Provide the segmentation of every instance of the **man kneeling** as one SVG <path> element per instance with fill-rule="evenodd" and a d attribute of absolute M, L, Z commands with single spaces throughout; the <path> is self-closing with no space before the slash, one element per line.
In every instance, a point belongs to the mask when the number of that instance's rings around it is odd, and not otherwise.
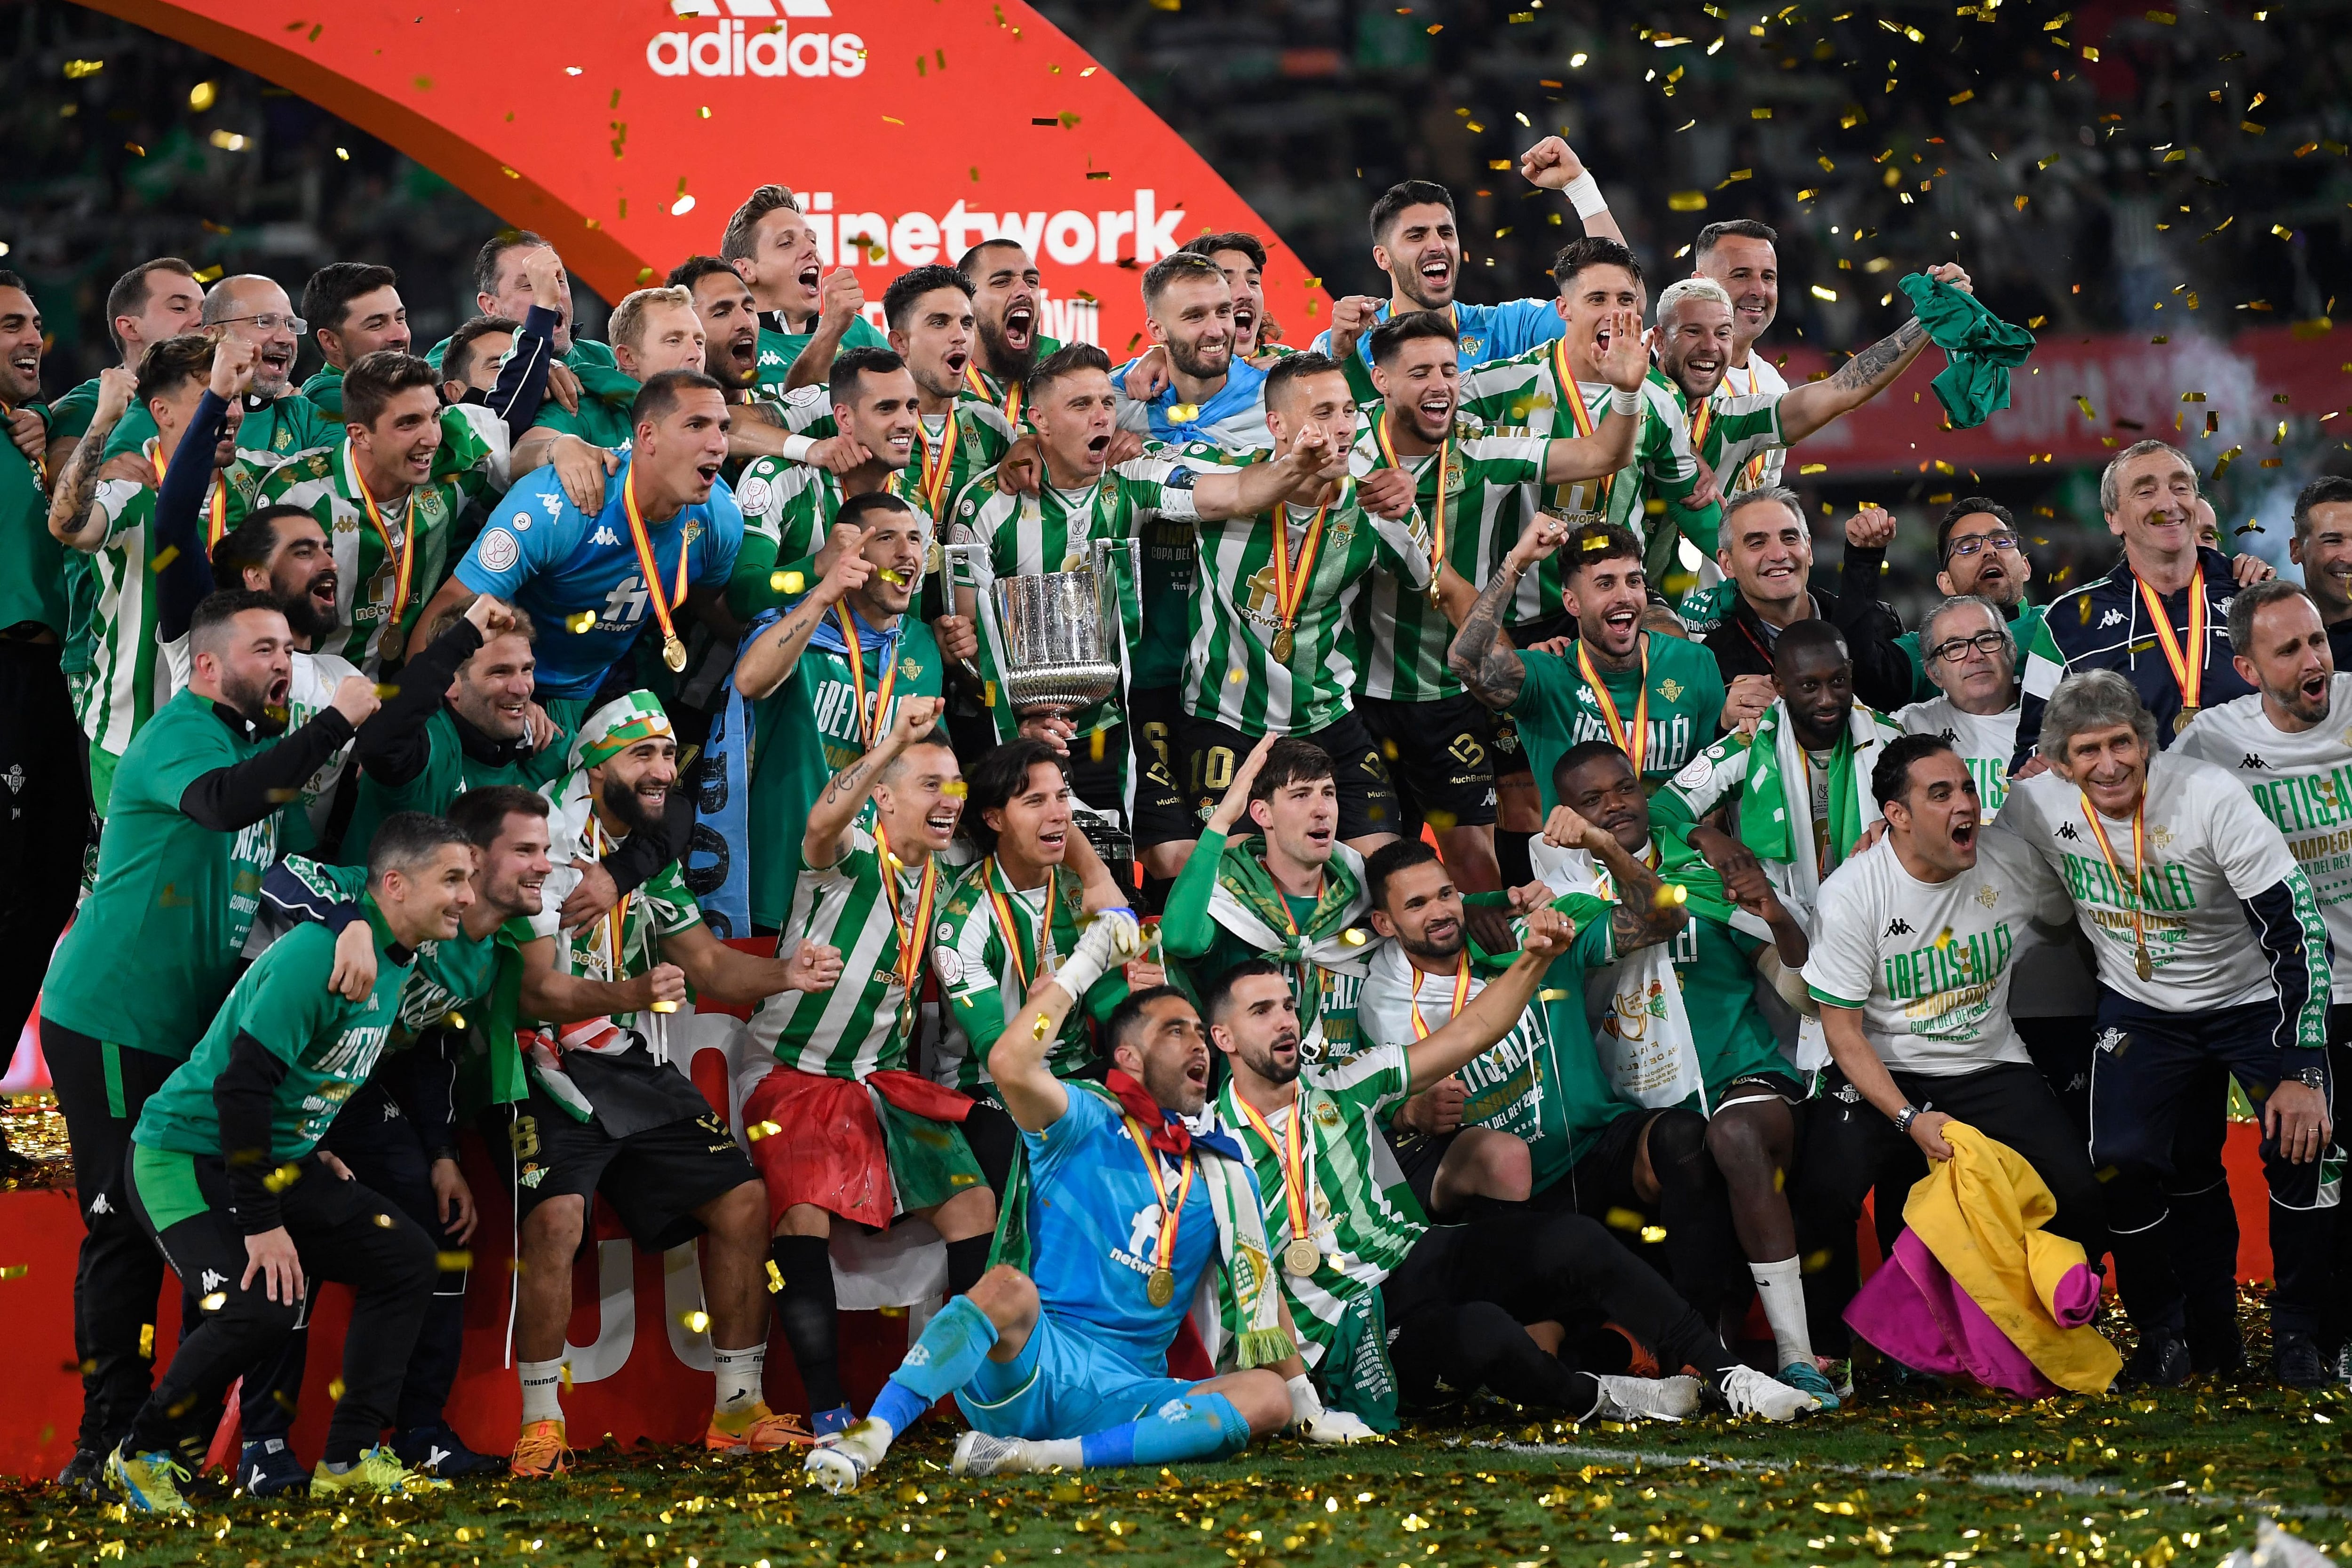
<path fill-rule="evenodd" d="M 951 1392 L 976 1429 L 960 1438 L 952 1468 L 968 1475 L 1166 1463 L 1231 1456 L 1256 1437 L 1297 1423 L 1316 1441 L 1343 1441 L 1370 1434 L 1359 1420 L 1324 1414 L 1297 1353 L 1288 1312 L 1272 1278 L 1265 1225 L 1250 1160 L 1227 1132 L 1187 1130 L 1206 1104 L 1211 1056 L 1199 1015 L 1179 991 L 1162 986 L 1129 997 L 1105 1026 L 1113 1065 L 1106 1089 L 1054 1078 L 1043 1058 L 1066 1012 L 1108 965 L 1134 954 L 1134 922 L 1117 910 L 1097 920 L 1005 1030 L 989 1061 L 1007 1110 L 1023 1131 L 1029 1169 L 1006 1201 L 996 1266 L 933 1319 L 864 1420 L 809 1455 L 807 1471 L 831 1491 L 854 1490 L 898 1436 L 939 1397 Z M 1223 1346 L 1239 1370 L 1196 1384 L 1167 1375 L 1167 1349 L 1198 1294 L 1213 1305 L 1212 1351 Z"/>

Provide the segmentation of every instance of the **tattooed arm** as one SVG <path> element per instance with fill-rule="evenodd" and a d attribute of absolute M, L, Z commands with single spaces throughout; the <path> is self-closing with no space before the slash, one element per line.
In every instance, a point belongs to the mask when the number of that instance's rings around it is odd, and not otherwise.
<path fill-rule="evenodd" d="M 106 520 L 94 514 L 94 497 L 109 437 L 135 395 L 136 376 L 116 366 L 101 372 L 99 401 L 89 429 L 53 484 L 47 524 L 52 536 L 72 548 L 94 552 L 104 542 Z"/>
<path fill-rule="evenodd" d="M 1461 620 L 1460 628 L 1447 653 L 1448 666 L 1479 702 L 1495 711 L 1507 709 L 1517 700 L 1527 675 L 1523 660 L 1500 628 L 1502 619 L 1524 574 L 1559 548 L 1568 532 L 1562 521 L 1540 513 L 1532 524 L 1523 531 L 1502 563 Z"/>
<path fill-rule="evenodd" d="M 819 869 L 837 864 L 847 849 L 850 830 L 875 787 L 898 757 L 910 746 L 929 736 L 943 712 L 944 700 L 937 698 L 908 697 L 899 701 L 889 731 L 874 748 L 832 776 L 812 809 L 803 845 L 803 866 Z"/>
<path fill-rule="evenodd" d="M 1613 952 L 1621 957 L 1639 948 L 1672 939 L 1686 921 L 1683 906 L 1666 893 L 1662 879 L 1645 861 L 1632 855 L 1618 843 L 1613 834 L 1565 805 L 1555 805 L 1546 822 L 1542 838 L 1549 845 L 1587 850 L 1609 871 L 1620 899 L 1611 913 L 1611 935 Z"/>
<path fill-rule="evenodd" d="M 1792 389 L 1780 401 L 1779 413 L 1783 444 L 1792 446 L 1888 389 L 1929 344 L 1927 334 L 1916 318 L 1887 337 L 1856 353 L 1825 379 Z M 1930 275 L 1972 293 L 1967 275 L 1957 265 L 1946 264 L 1930 269 Z"/>

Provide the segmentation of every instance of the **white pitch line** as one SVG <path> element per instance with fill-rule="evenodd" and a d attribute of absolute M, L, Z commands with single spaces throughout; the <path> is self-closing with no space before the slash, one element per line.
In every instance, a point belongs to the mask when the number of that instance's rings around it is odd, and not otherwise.
<path fill-rule="evenodd" d="M 1874 1481 L 1952 1481 L 1949 1474 L 1844 1464 L 1811 1459 L 1754 1460 L 1650 1450 L 1489 1440 L 1466 1445 L 1527 1455 L 1637 1464 L 1665 1469 L 1696 1467 L 1714 1471 L 1746 1474 L 1810 1470 Z M 2190 1492 L 2184 1482 L 2151 1492 L 2111 1486 L 2106 1483 L 2021 1472 L 1982 1472 L 1959 1478 L 1968 1485 L 2024 1492 L 2052 1492 L 2066 1496 L 2149 1503 L 2184 1504 L 2204 1508 L 2252 1509 L 2280 1517 L 2352 1518 L 2352 1509 L 2325 1505 L 2282 1504 L 2258 1497 Z"/>

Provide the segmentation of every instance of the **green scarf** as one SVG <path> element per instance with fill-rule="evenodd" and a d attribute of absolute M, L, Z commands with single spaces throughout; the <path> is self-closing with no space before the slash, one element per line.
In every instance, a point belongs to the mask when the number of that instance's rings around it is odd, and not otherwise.
<path fill-rule="evenodd" d="M 1337 846 L 1325 871 L 1321 894 L 1309 920 L 1293 935 L 1290 909 L 1284 894 L 1264 865 L 1265 841 L 1261 836 L 1228 839 L 1220 865 L 1213 908 L 1223 917 L 1239 911 L 1265 930 L 1266 957 L 1290 964 L 1313 955 L 1316 948 L 1339 942 L 1348 952 L 1335 956 L 1346 959 L 1363 944 L 1342 942 L 1345 931 L 1356 928 L 1370 903 L 1363 886 L 1360 856 L 1344 845 Z M 1219 922 L 1236 930 L 1233 921 L 1221 918 Z"/>
<path fill-rule="evenodd" d="M 1973 428 L 2011 404 L 2011 369 L 2022 363 L 2037 343 L 2032 332 L 1998 319 L 1974 296 L 1919 272 L 1902 278 L 1898 286 L 1912 299 L 1916 318 L 1934 343 L 1947 352 L 1948 366 L 1931 384 L 1954 429 Z"/>
<path fill-rule="evenodd" d="M 467 1118 L 490 1106 L 519 1103 L 529 1096 L 529 1083 L 517 1037 L 522 1026 L 520 994 L 523 968 L 522 945 L 530 939 L 526 922 L 511 920 L 501 926 L 493 939 L 499 956 L 491 989 L 480 1016 L 467 1018 L 468 1047 L 458 1099 Z"/>
<path fill-rule="evenodd" d="M 614 368 L 599 365 L 575 365 L 572 372 L 581 383 L 583 395 L 625 413 L 632 406 L 643 385 L 639 381 Z"/>
<path fill-rule="evenodd" d="M 1810 841 L 1800 849 L 1794 824 L 1810 820 L 1810 800 L 1803 775 L 1802 748 L 1788 721 L 1785 704 L 1776 702 L 1763 713 L 1748 752 L 1748 768 L 1741 793 L 1739 837 L 1761 860 L 1795 863 L 1811 855 Z M 1858 759 L 1874 765 L 1880 741 L 1879 722 L 1874 711 L 1856 702 L 1831 757 L 1829 786 L 1830 842 L 1837 862 L 1842 864 L 1868 824 L 1877 816 L 1874 802 L 1868 801 L 1866 782 L 1858 775 Z"/>

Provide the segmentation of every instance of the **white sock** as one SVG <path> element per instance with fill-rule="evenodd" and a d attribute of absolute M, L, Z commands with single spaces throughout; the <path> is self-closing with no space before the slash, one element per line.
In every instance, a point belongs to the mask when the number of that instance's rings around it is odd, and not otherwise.
<path fill-rule="evenodd" d="M 1800 1259 L 1794 1257 L 1769 1263 L 1750 1263 L 1750 1270 L 1776 1341 L 1778 1363 L 1781 1368 L 1793 1364 L 1814 1365 L 1801 1276 Z"/>
<path fill-rule="evenodd" d="M 562 1357 L 543 1361 L 518 1361 L 522 1397 L 522 1421 L 526 1424 L 541 1420 L 563 1420 L 563 1413 L 560 1402 Z"/>
<path fill-rule="evenodd" d="M 731 1351 L 713 1347 L 716 1384 L 716 1411 L 728 1414 L 763 1403 L 763 1372 L 767 1345 L 763 1343 Z"/>
<path fill-rule="evenodd" d="M 1024 1445 L 1034 1469 L 1040 1471 L 1052 1468 L 1076 1470 L 1083 1468 L 1082 1439 L 1027 1440 Z"/>

